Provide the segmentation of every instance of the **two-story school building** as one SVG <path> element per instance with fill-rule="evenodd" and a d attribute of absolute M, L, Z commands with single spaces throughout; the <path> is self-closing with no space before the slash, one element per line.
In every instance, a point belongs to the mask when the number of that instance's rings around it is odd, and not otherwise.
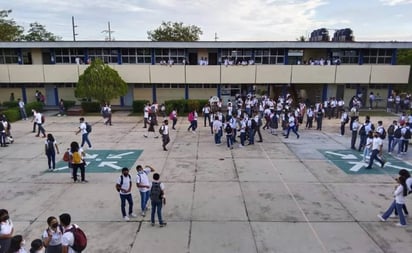
<path fill-rule="evenodd" d="M 46 98 L 46 105 L 57 105 L 60 99 L 75 100 L 74 89 L 79 77 L 94 59 L 99 58 L 116 70 L 129 86 L 128 93 L 123 97 L 111 101 L 112 105 L 130 106 L 133 100 L 147 100 L 161 102 L 171 99 L 206 99 L 212 96 L 219 96 L 225 101 L 239 94 L 245 94 L 254 89 L 258 94 L 266 93 L 273 97 L 292 90 L 301 98 L 313 102 L 320 101 L 330 97 L 344 98 L 347 103 L 354 94 L 362 93 L 365 98 L 371 92 L 385 99 L 393 91 L 403 90 L 408 82 L 410 70 L 410 65 L 396 65 L 397 49 L 412 49 L 412 42 L 265 42 L 205 42 L 98 41 L 59 41 L 57 42 L 0 42 L 0 102 L 8 101 L 11 93 L 27 102 L 35 101 L 35 90 L 42 92 Z"/>

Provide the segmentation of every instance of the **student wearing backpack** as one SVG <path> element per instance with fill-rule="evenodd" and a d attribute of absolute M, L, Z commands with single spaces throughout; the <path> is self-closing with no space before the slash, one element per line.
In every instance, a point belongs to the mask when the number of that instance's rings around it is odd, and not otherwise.
<path fill-rule="evenodd" d="M 42 134 L 42 138 L 44 138 L 46 137 L 45 132 L 45 130 L 43 126 L 44 122 L 44 116 L 39 112 L 34 112 L 34 120 L 37 126 L 38 130 L 36 137 L 39 137 L 41 132 Z"/>
<path fill-rule="evenodd" d="M 170 142 L 169 131 L 168 121 L 166 118 L 163 122 L 162 126 L 159 129 L 159 133 L 161 134 L 162 138 L 162 146 L 164 151 L 168 151 L 166 147 L 169 142 Z"/>
<path fill-rule="evenodd" d="M 84 118 L 82 117 L 78 120 L 80 121 L 80 125 L 78 130 L 76 131 L 76 135 L 80 133 L 81 131 L 82 135 L 82 141 L 80 147 L 84 148 L 83 147 L 85 143 L 85 141 L 88 145 L 90 150 L 91 148 L 92 150 L 92 145 L 88 137 L 89 133 L 87 130 L 87 123 L 86 123 Z"/>
<path fill-rule="evenodd" d="M 394 140 L 394 134 L 397 127 L 397 122 L 395 119 L 392 124 L 388 127 L 387 133 L 388 137 L 388 153 L 391 154 L 393 150 L 392 147 Z"/>
<path fill-rule="evenodd" d="M 56 153 L 59 154 L 60 154 L 59 149 L 57 143 L 52 134 L 48 133 L 50 134 L 47 134 L 47 138 L 45 142 L 45 155 L 47 156 L 48 162 L 48 168 L 49 170 L 53 170 L 55 169 L 56 161 L 55 163 L 56 157 Z"/>
<path fill-rule="evenodd" d="M 64 231 L 62 238 L 62 253 L 80 253 L 86 248 L 87 244 L 87 238 L 83 231 L 79 228 L 79 226 L 75 224 L 71 224 L 71 218 L 70 214 L 66 213 L 64 213 L 59 216 L 60 222 L 60 223 L 63 227 L 63 231 Z"/>
<path fill-rule="evenodd" d="M 151 213 L 151 225 L 154 226 L 155 224 L 155 213 L 157 212 L 158 219 L 160 226 L 161 227 L 165 226 L 167 223 L 163 221 L 162 214 L 162 206 L 166 204 L 164 191 L 165 187 L 163 183 L 159 181 L 161 176 L 157 173 L 153 173 L 153 180 L 152 185 L 150 191 L 150 196 L 152 208 Z"/>
<path fill-rule="evenodd" d="M 62 244 L 63 228 L 58 222 L 57 218 L 53 216 L 49 216 L 51 217 L 48 217 L 47 222 L 48 226 L 43 233 L 42 238 L 43 243 L 46 248 L 46 249 L 45 253 L 61 253 L 62 251 Z"/>
<path fill-rule="evenodd" d="M 227 143 L 227 147 L 231 149 L 233 149 L 233 137 L 232 139 L 233 130 L 229 121 L 225 123 L 224 131 L 226 135 Z"/>
<path fill-rule="evenodd" d="M 132 188 L 132 180 L 128 168 L 124 167 L 122 170 L 122 174 L 118 177 L 116 184 L 116 189 L 119 193 L 121 201 L 121 208 L 122 216 L 125 221 L 129 221 L 130 220 L 129 216 L 133 217 L 137 217 L 137 216 L 133 211 L 133 199 L 131 190 Z M 127 201 L 129 206 L 128 215 L 126 215 L 126 209 L 125 211 L 126 202 Z"/>
<path fill-rule="evenodd" d="M 402 129 L 401 131 L 402 135 L 401 139 L 400 154 L 405 155 L 408 149 L 409 140 L 411 139 L 411 131 L 408 125 L 405 124 Z"/>
<path fill-rule="evenodd" d="M 223 123 L 220 121 L 218 116 L 216 115 L 212 123 L 213 127 L 214 139 L 216 145 L 221 145 L 221 139 L 222 129 Z"/>

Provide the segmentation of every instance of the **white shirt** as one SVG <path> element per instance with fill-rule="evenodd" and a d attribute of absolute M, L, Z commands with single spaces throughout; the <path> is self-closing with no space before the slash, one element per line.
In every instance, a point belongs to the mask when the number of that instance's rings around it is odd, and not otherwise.
<path fill-rule="evenodd" d="M 49 228 L 44 231 L 42 236 L 43 240 L 46 238 L 48 238 L 48 231 L 50 231 L 52 236 L 50 242 L 49 241 L 49 246 L 53 246 L 60 245 L 62 242 L 62 237 L 63 235 L 61 230 L 59 229 L 62 228 L 58 226 L 56 230 L 57 231 L 52 230 Z"/>
<path fill-rule="evenodd" d="M 73 250 L 70 246 L 72 246 L 74 242 L 74 236 L 72 232 L 65 232 L 62 237 L 61 242 L 62 242 L 62 246 L 69 246 L 68 249 L 68 253 L 77 253 L 77 252 Z M 78 227 L 77 225 L 73 224 L 74 225 L 70 225 L 64 229 L 65 231 L 70 230 L 73 226 Z"/>
<path fill-rule="evenodd" d="M 19 105 L 20 108 L 24 108 L 25 104 L 22 100 L 20 100 Z"/>
<path fill-rule="evenodd" d="M 131 187 L 131 177 L 129 173 L 127 176 L 125 176 L 122 174 L 123 175 L 119 176 L 116 183 L 119 184 L 121 189 L 126 190 L 126 191 L 130 189 L 128 188 Z M 127 192 L 124 192 L 120 191 L 119 193 L 122 195 L 127 195 L 131 194 L 131 191 Z M 121 177 L 123 177 L 123 182 L 121 186 L 120 183 L 121 185 Z"/>
<path fill-rule="evenodd" d="M 383 144 L 383 143 L 382 139 L 378 137 L 374 137 L 372 143 L 372 150 L 380 150 L 380 148 Z"/>
<path fill-rule="evenodd" d="M 161 132 L 165 135 L 168 135 L 169 133 L 169 126 L 168 125 L 167 125 L 160 126 L 163 128 L 163 132 Z"/>
<path fill-rule="evenodd" d="M 13 224 L 11 219 L 7 219 L 9 220 L 0 223 L 0 235 L 9 234 L 10 234 L 13 228 Z"/>
<path fill-rule="evenodd" d="M 87 133 L 86 128 L 86 124 L 87 123 L 84 122 L 80 123 L 79 129 L 80 128 L 82 134 L 83 134 Z"/>
<path fill-rule="evenodd" d="M 41 121 L 42 114 L 40 112 L 36 112 L 38 113 L 35 113 L 35 122 L 38 124 L 42 124 L 42 119 Z"/>
<path fill-rule="evenodd" d="M 214 120 L 213 123 L 213 130 L 216 135 L 222 127 L 222 122 L 219 120 Z"/>
<path fill-rule="evenodd" d="M 405 197 L 403 195 L 403 187 L 402 185 L 397 185 L 399 186 L 395 189 L 394 193 L 395 201 L 397 204 L 405 204 Z"/>
<path fill-rule="evenodd" d="M 406 183 L 408 190 L 409 191 L 407 192 L 412 191 L 412 177 L 410 177 L 406 179 Z"/>
<path fill-rule="evenodd" d="M 291 127 L 295 126 L 295 118 L 291 115 L 288 120 L 289 124 L 289 127 Z"/>
<path fill-rule="evenodd" d="M 146 192 L 150 190 L 151 184 L 151 183 L 148 176 L 150 174 L 151 170 L 150 168 L 146 167 L 141 172 L 140 170 L 136 176 L 136 183 L 141 184 L 147 186 L 148 184 L 149 188 L 143 187 L 138 187 L 139 191 L 142 192 Z"/>

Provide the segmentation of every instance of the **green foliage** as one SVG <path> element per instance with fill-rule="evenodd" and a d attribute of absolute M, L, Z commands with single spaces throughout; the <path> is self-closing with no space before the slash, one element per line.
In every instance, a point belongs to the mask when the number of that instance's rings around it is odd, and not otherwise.
<path fill-rule="evenodd" d="M 32 23 L 30 23 L 30 27 L 27 34 L 22 37 L 24 41 L 37 41 L 35 42 L 44 41 L 54 41 L 61 40 L 61 38 L 57 36 L 56 36 L 52 33 L 47 31 L 44 26 L 36 22 Z"/>
<path fill-rule="evenodd" d="M 75 92 L 75 97 L 80 98 L 95 99 L 101 104 L 124 95 L 128 92 L 128 87 L 126 83 L 120 76 L 117 71 L 113 69 L 109 66 L 99 59 L 94 59 L 91 64 L 79 78 Z"/>
<path fill-rule="evenodd" d="M 74 106 L 75 106 L 76 102 L 77 101 L 64 100 L 63 102 L 64 106 L 66 109 L 66 110 Z"/>
<path fill-rule="evenodd" d="M 199 100 L 193 100 L 180 99 L 176 100 L 169 100 L 165 101 L 166 111 L 168 113 L 169 113 L 174 109 L 176 109 L 178 113 L 187 113 L 194 110 L 195 109 L 199 112 L 203 107 L 204 105 L 208 103 L 208 100 L 203 99 Z"/>
<path fill-rule="evenodd" d="M 14 122 L 20 119 L 20 113 L 18 108 L 11 108 L 6 110 L 5 110 L 1 112 L 1 114 L 6 116 L 7 120 L 11 122 Z"/>
<path fill-rule="evenodd" d="M 16 22 L 12 19 L 7 18 L 12 11 L 13 10 L 1 10 L 0 13 L 0 41 L 20 41 L 23 34 L 24 28 L 16 24 Z"/>
<path fill-rule="evenodd" d="M 26 110 L 27 116 L 31 116 L 33 115 L 32 110 L 33 109 L 37 111 L 40 111 L 40 113 L 43 109 L 43 103 L 39 102 L 35 101 L 37 102 L 33 102 L 26 104 Z"/>
<path fill-rule="evenodd" d="M 160 27 L 152 31 L 147 32 L 149 40 L 154 41 L 164 41 L 181 42 L 185 42 L 198 41 L 203 33 L 201 29 L 197 26 L 193 25 L 184 26 L 182 22 L 175 22 L 173 23 L 170 21 L 167 22 L 163 21 Z"/>
<path fill-rule="evenodd" d="M 6 101 L 4 102 L 3 103 L 3 107 L 9 108 L 18 107 L 18 102 L 16 101 Z"/>
<path fill-rule="evenodd" d="M 96 102 L 88 102 L 86 101 L 81 103 L 81 106 L 84 112 L 100 112 L 101 108 L 100 103 Z"/>
<path fill-rule="evenodd" d="M 144 106 L 148 103 L 150 102 L 147 100 L 134 100 L 133 103 L 133 112 L 136 113 L 142 113 L 144 110 Z"/>

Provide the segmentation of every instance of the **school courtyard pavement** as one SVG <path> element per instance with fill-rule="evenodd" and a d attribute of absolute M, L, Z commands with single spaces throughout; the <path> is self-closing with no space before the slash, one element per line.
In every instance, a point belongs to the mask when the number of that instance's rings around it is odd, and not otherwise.
<path fill-rule="evenodd" d="M 299 140 L 292 133 L 288 139 L 263 132 L 264 142 L 242 148 L 227 149 L 225 145 L 215 146 L 209 127 L 205 129 L 201 118 L 197 134 L 186 131 L 188 124 L 185 116 L 180 118 L 176 131 L 171 131 L 171 141 L 166 152 L 162 150 L 161 139 L 143 138 L 142 117 L 129 117 L 124 111 L 113 114 L 113 126 L 105 126 L 101 117 L 94 116 L 86 117 L 86 121 L 93 124 L 93 130 L 90 136 L 94 149 L 87 150 L 89 163 L 86 176 L 89 183 L 84 184 L 72 183 L 69 173 L 63 162 L 58 163 L 58 172 L 48 172 L 43 139 L 34 137 L 31 121 L 21 121 L 11 124 L 15 143 L 6 148 L 0 148 L 0 207 L 8 210 L 15 226 L 15 234 L 22 234 L 26 240 L 28 249 L 31 241 L 41 235 L 46 226 L 46 218 L 66 212 L 71 214 L 73 223 L 80 225 L 88 236 L 87 253 L 127 253 L 131 252 L 212 253 L 287 253 L 353 252 L 358 253 L 402 252 L 412 247 L 412 225 L 402 229 L 394 225 L 399 221 L 393 218 L 385 222 L 380 222 L 376 215 L 384 211 L 393 200 L 394 178 L 400 168 L 412 169 L 411 165 L 385 155 L 390 163 L 382 169 L 375 165 L 373 170 L 366 172 L 358 153 L 349 151 L 350 134 L 348 128 L 345 136 L 339 136 L 339 120 L 324 120 L 324 131 L 305 130 L 301 127 Z M 151 226 L 149 216 L 133 218 L 128 222 L 122 220 L 120 209 L 120 199 L 114 187 L 122 166 L 129 166 L 133 177 L 137 174 L 134 169 L 137 164 L 150 164 L 159 172 L 166 187 L 167 204 L 163 210 L 163 215 L 168 224 L 163 228 Z M 54 135 L 62 152 L 58 157 L 59 162 L 71 141 L 80 141 L 81 137 L 74 133 L 78 126 L 78 117 L 60 117 L 47 115 L 45 126 L 47 132 Z M 133 184 L 134 211 L 139 214 L 140 196 Z M 403 159 L 410 162 L 412 156 L 407 154 Z M 395 118 L 384 118 L 388 122 Z M 412 223 L 410 216 L 407 222 Z"/>

